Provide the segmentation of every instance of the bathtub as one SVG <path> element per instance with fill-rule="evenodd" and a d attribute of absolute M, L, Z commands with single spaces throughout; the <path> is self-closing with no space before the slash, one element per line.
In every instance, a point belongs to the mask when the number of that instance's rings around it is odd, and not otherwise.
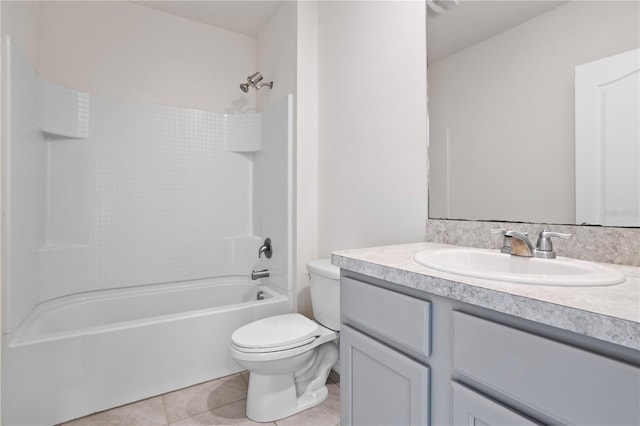
<path fill-rule="evenodd" d="M 257 285 L 249 282 L 247 277 L 220 278 L 78 294 L 45 302 L 37 306 L 15 332 L 3 337 L 2 424 L 54 424 L 240 371 L 240 367 L 230 357 L 228 347 L 231 333 L 240 326 L 264 317 L 290 312 L 289 299 L 270 288 L 268 283 Z"/>

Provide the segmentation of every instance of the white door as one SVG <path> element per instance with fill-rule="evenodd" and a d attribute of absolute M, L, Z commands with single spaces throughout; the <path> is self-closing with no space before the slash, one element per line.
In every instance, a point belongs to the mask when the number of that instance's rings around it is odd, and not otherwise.
<path fill-rule="evenodd" d="M 575 81 L 576 159 L 576 224 L 597 224 L 611 226 L 640 226 L 640 48 L 609 57 L 576 67 Z"/>

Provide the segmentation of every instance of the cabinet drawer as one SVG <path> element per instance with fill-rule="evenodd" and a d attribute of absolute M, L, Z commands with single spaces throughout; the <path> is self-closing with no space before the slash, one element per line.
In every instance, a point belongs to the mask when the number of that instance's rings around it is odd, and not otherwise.
<path fill-rule="evenodd" d="M 355 323 L 385 337 L 398 344 L 427 357 L 431 352 L 430 339 L 431 303 L 345 277 L 341 277 L 341 309 L 343 321 Z"/>
<path fill-rule="evenodd" d="M 501 425 L 517 426 L 515 425 L 532 426 L 539 424 L 533 422 L 517 413 L 481 395 L 466 387 L 452 381 L 452 425 L 457 426 L 480 425 L 494 426 Z"/>
<path fill-rule="evenodd" d="M 586 425 L 621 425 L 640 424 L 640 370 L 636 367 L 544 338 L 462 313 L 453 312 L 453 365 L 456 370 L 522 403 L 563 423 Z"/>

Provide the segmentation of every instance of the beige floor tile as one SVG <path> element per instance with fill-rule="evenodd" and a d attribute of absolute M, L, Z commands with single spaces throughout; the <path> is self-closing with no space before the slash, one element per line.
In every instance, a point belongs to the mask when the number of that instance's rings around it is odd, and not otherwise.
<path fill-rule="evenodd" d="M 332 426 L 340 423 L 340 388 L 335 384 L 331 383 L 327 385 L 329 392 L 327 399 L 321 404 L 317 406 L 281 420 L 276 421 L 276 426 Z"/>
<path fill-rule="evenodd" d="M 242 376 L 247 382 L 248 384 L 250 375 L 249 371 L 244 371 L 240 373 Z"/>
<path fill-rule="evenodd" d="M 170 423 L 198 415 L 246 398 L 247 394 L 247 381 L 239 374 L 235 374 L 230 376 L 225 377 L 166 394 L 164 396 L 168 420 Z"/>
<path fill-rule="evenodd" d="M 91 415 L 62 424 L 66 426 L 115 426 L 119 425 L 126 426 L 148 426 L 165 425 L 168 423 L 166 418 L 164 404 L 162 396 L 152 398 L 140 401 Z"/>
<path fill-rule="evenodd" d="M 246 417 L 246 400 L 242 400 L 223 407 L 186 419 L 180 421 L 176 423 L 172 424 L 172 426 L 187 426 L 210 425 L 236 425 L 241 426 L 264 425 L 269 426 L 275 423 L 257 423 L 252 421 Z"/>

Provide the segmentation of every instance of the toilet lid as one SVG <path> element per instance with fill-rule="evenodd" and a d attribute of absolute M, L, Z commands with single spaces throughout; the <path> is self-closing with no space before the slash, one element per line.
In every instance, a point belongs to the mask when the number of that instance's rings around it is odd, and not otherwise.
<path fill-rule="evenodd" d="M 319 328 L 318 324 L 299 314 L 288 314 L 265 318 L 246 325 L 236 330 L 232 335 L 232 341 L 236 346 L 251 349 L 260 349 L 286 346 L 291 347 L 306 341 L 312 341 L 314 337 L 319 335 Z"/>

